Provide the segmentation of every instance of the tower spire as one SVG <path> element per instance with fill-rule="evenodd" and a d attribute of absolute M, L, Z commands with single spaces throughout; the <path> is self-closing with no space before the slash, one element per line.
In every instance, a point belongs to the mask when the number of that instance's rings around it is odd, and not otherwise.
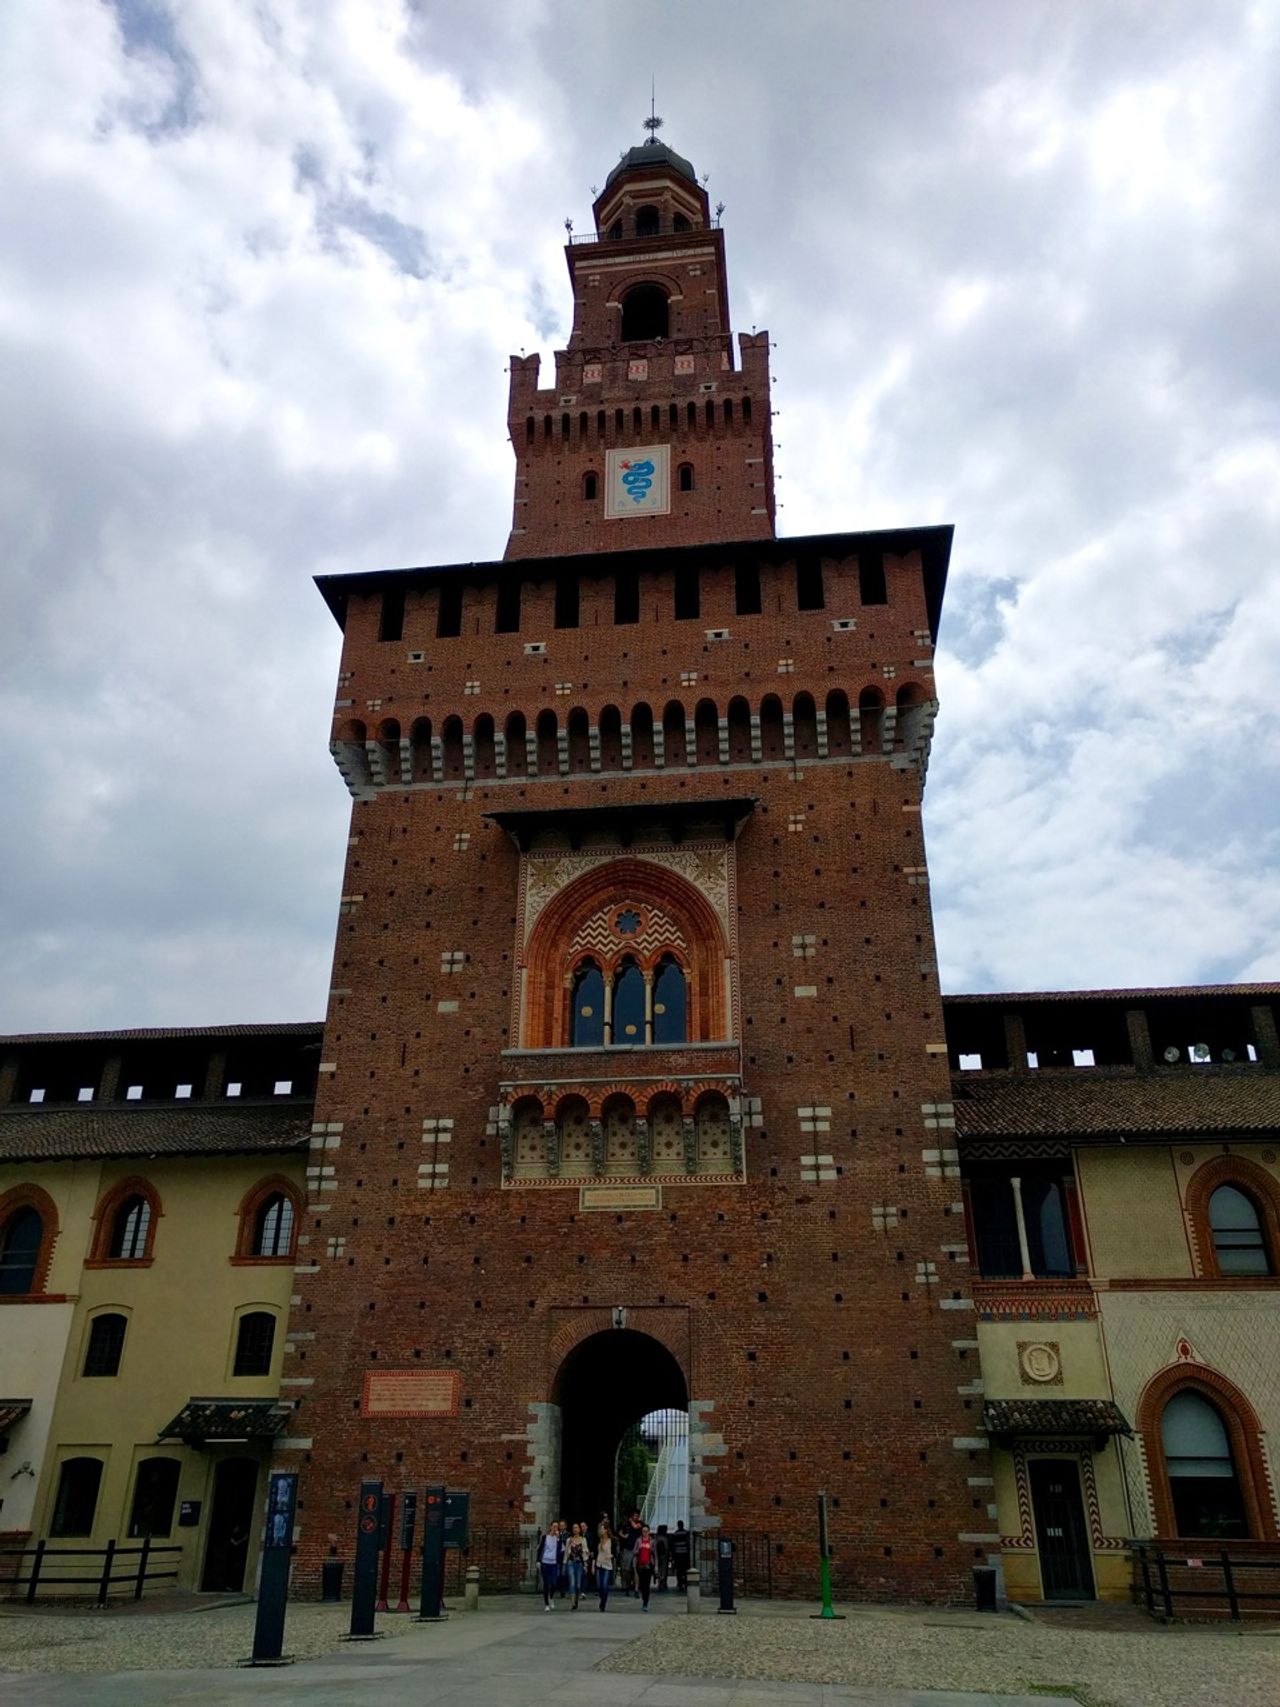
<path fill-rule="evenodd" d="M 663 119 L 656 114 L 656 80 L 651 78 L 651 109 L 650 116 L 643 121 L 643 126 L 649 134 L 646 140 L 648 144 L 657 144 L 657 133 L 664 123 Z"/>

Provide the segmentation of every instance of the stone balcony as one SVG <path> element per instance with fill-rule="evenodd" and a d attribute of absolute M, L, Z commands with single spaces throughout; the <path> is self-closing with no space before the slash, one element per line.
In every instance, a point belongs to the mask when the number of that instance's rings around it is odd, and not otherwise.
<path fill-rule="evenodd" d="M 743 1095 L 740 1045 L 728 1041 L 672 1045 L 504 1050 L 504 1073 L 492 1119 L 493 1132 L 500 1138 L 504 1184 L 555 1185 L 595 1180 L 620 1184 L 698 1179 L 737 1182 L 744 1177 L 743 1127 L 759 1122 L 757 1101 Z"/>

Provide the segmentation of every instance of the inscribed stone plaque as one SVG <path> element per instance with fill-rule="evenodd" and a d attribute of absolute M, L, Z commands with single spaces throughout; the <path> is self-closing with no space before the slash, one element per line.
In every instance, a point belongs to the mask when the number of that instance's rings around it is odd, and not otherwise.
<path fill-rule="evenodd" d="M 605 1210 L 613 1211 L 626 1210 L 655 1210 L 661 1208 L 661 1186 L 656 1185 L 634 1186 L 585 1185 L 580 1188 L 580 1211 Z"/>
<path fill-rule="evenodd" d="M 452 1417 L 458 1414 L 459 1374 L 454 1371 L 387 1370 L 365 1372 L 361 1411 L 363 1416 L 393 1418 Z"/>

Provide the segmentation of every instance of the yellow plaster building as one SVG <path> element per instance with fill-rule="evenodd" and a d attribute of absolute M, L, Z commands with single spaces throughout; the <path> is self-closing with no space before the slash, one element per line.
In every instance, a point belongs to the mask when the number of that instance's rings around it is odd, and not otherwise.
<path fill-rule="evenodd" d="M 1171 1556 L 1276 1557 L 1276 1442 L 1280 1435 L 1280 1043 L 1277 1037 L 1277 986 L 945 999 L 953 1076 L 953 1147 L 939 1153 L 961 1185 L 969 1234 L 974 1330 L 987 1465 L 970 1479 L 986 1495 L 991 1553 L 1011 1600 L 1128 1599 L 1135 1576 L 1134 1542 L 1159 1542 Z"/>
<path fill-rule="evenodd" d="M 280 1397 L 288 1311 L 299 1254 L 319 1027 L 289 1026 L 0 1039 L 0 1505 L 0 1581 L 29 1574 L 37 1539 L 51 1549 L 137 1548 L 146 1536 L 157 1550 L 149 1570 L 157 1583 L 225 1591 L 252 1585 L 269 1455 L 290 1410 Z M 53 1556 L 41 1561 L 43 1583 L 96 1571 L 101 1563 Z"/>

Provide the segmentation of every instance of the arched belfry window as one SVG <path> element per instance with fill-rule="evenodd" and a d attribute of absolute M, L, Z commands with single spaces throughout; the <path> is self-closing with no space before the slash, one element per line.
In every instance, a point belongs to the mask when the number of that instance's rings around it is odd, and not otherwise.
<path fill-rule="evenodd" d="M 659 209 L 653 205 L 644 205 L 637 209 L 636 216 L 636 237 L 645 237 L 654 236 L 659 233 L 660 223 Z"/>
<path fill-rule="evenodd" d="M 1214 1191 L 1209 1200 L 1209 1221 L 1218 1269 L 1221 1275 L 1270 1275 L 1272 1269 L 1259 1210 L 1250 1196 L 1234 1184 L 1222 1184 Z"/>
<path fill-rule="evenodd" d="M 624 342 L 643 341 L 665 338 L 669 335 L 669 305 L 666 293 L 658 286 L 650 284 L 639 284 L 630 289 L 623 298 L 621 338 Z"/>
<path fill-rule="evenodd" d="M 645 979 L 635 960 L 626 959 L 619 966 L 614 980 L 612 1006 L 612 1041 L 614 1045 L 638 1045 L 645 1043 L 646 994 Z"/>
<path fill-rule="evenodd" d="M 656 1044 L 675 1044 L 687 1041 L 687 992 L 684 971 L 674 958 L 666 956 L 658 963 L 653 984 L 653 1008 L 652 1041 Z"/>
<path fill-rule="evenodd" d="M 1197 1392 L 1186 1390 L 1175 1393 L 1165 1405 L 1161 1419 L 1161 1434 L 1177 1536 L 1225 1538 L 1247 1536 L 1249 1532 L 1239 1479 L 1226 1426 L 1216 1408 Z"/>
<path fill-rule="evenodd" d="M 604 1044 L 604 979 L 601 970 L 594 961 L 586 961 L 574 973 L 572 989 L 572 1009 L 571 1044 L 576 1047 L 598 1047 Z"/>

